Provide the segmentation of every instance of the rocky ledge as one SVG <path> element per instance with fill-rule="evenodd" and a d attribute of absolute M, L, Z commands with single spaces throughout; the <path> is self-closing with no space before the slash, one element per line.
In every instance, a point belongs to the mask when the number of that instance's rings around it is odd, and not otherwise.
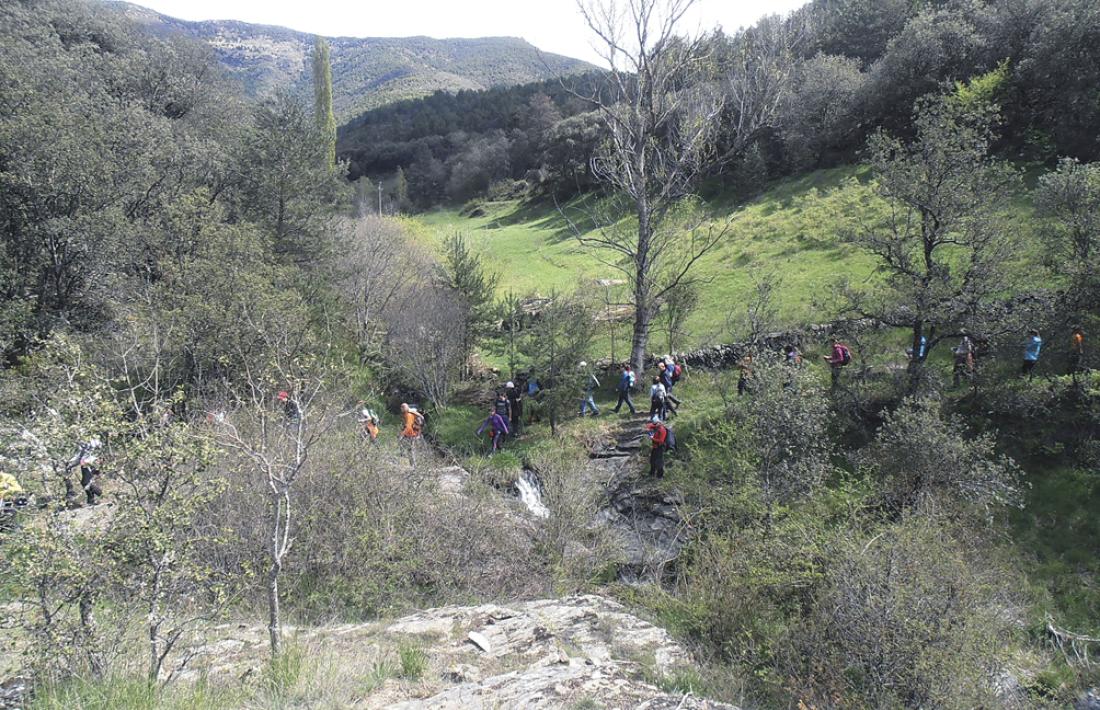
<path fill-rule="evenodd" d="M 432 648 L 447 669 L 441 675 L 456 684 L 428 697 L 396 703 L 394 707 L 410 709 L 477 708 L 501 707 L 552 708 L 590 705 L 603 708 L 730 708 L 734 706 L 667 692 L 649 682 L 690 663 L 687 653 L 663 630 L 628 613 L 622 605 L 602 597 L 587 595 L 506 606 L 446 607 L 409 616 L 389 626 L 385 633 L 446 638 Z"/>

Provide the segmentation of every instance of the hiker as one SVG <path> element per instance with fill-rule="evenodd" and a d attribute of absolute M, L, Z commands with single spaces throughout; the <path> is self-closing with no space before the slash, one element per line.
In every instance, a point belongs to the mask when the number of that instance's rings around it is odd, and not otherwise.
<path fill-rule="evenodd" d="M 507 431 L 511 431 L 513 418 L 511 405 L 504 391 L 499 391 L 493 404 L 493 408 L 496 413 L 501 416 L 505 423 Z"/>
<path fill-rule="evenodd" d="M 617 405 L 611 410 L 618 414 L 624 402 L 628 406 L 629 410 L 632 415 L 638 414 L 631 398 L 631 393 L 635 386 L 636 382 L 636 377 L 629 363 L 623 363 L 621 367 L 621 374 L 616 388 L 618 395 Z"/>
<path fill-rule="evenodd" d="M 0 509 L 9 506 L 14 507 L 27 499 L 23 489 L 16 478 L 12 475 L 0 471 Z"/>
<path fill-rule="evenodd" d="M 788 344 L 784 349 L 785 364 L 786 364 L 792 367 L 801 367 L 802 363 L 802 355 L 796 346 L 792 344 Z"/>
<path fill-rule="evenodd" d="M 102 490 L 98 484 L 97 480 L 100 476 L 100 471 L 95 465 L 97 461 L 97 457 L 95 453 L 102 445 L 101 440 L 94 438 L 78 444 L 78 451 L 75 457 L 69 461 L 66 471 L 79 467 L 80 473 L 80 485 L 85 494 L 88 505 L 96 505 L 98 498 L 102 496 Z M 67 499 L 73 502 L 76 497 L 69 478 L 66 474 L 65 482 Z"/>
<path fill-rule="evenodd" d="M 669 373 L 669 380 L 672 386 L 677 385 L 682 378 L 683 374 L 683 367 L 674 361 L 671 355 L 667 355 L 664 359 L 666 369 Z"/>
<path fill-rule="evenodd" d="M 594 400 L 594 396 L 595 390 L 599 388 L 600 384 L 594 374 L 586 370 L 587 366 L 587 362 L 581 362 L 579 367 L 584 373 L 584 398 L 581 404 L 580 416 L 583 417 L 590 408 L 594 416 L 599 416 L 599 411 Z"/>
<path fill-rule="evenodd" d="M 1025 347 L 1021 372 L 1021 376 L 1027 376 L 1030 381 L 1033 377 L 1033 372 L 1039 360 L 1042 344 L 1042 340 L 1038 330 L 1033 329 L 1029 331 L 1029 337 Z"/>
<path fill-rule="evenodd" d="M 400 444 L 408 450 L 409 458 L 411 465 L 416 466 L 416 449 L 421 438 L 425 421 L 424 417 L 416 408 L 402 402 L 400 409 L 402 420 L 402 428 L 398 435 Z"/>
<path fill-rule="evenodd" d="M 959 386 L 961 381 L 961 377 L 965 376 L 968 380 L 973 375 L 975 358 L 975 346 L 968 334 L 964 330 L 960 342 L 953 350 L 954 361 L 953 372 L 953 383 L 955 387 Z"/>
<path fill-rule="evenodd" d="M 376 441 L 379 431 L 380 419 L 374 411 L 364 406 L 359 411 L 358 421 L 366 438 L 372 443 Z M 362 402 L 358 402 L 361 406 L 366 403 Z"/>
<path fill-rule="evenodd" d="M 651 402 L 651 407 L 649 413 L 650 418 L 656 417 L 663 421 L 666 417 L 667 413 L 667 392 L 659 376 L 654 376 L 650 390 Z"/>
<path fill-rule="evenodd" d="M 293 425 L 298 424 L 301 418 L 301 411 L 296 401 L 290 397 L 287 391 L 279 391 L 277 395 L 279 402 L 283 404 L 286 423 Z"/>
<path fill-rule="evenodd" d="M 666 411 L 675 414 L 678 407 L 683 402 L 672 394 L 672 389 L 674 385 L 672 378 L 672 372 L 664 360 L 658 362 L 658 377 L 665 391 L 664 402 Z"/>
<path fill-rule="evenodd" d="M 1077 325 L 1072 328 L 1071 341 L 1071 345 L 1069 361 L 1069 372 L 1076 378 L 1077 374 L 1083 370 L 1084 350 L 1084 331 L 1080 325 Z"/>
<path fill-rule="evenodd" d="M 847 366 L 851 361 L 851 356 L 850 349 L 834 337 L 829 340 L 831 347 L 831 354 L 826 356 L 822 356 L 825 361 L 830 365 L 831 371 L 831 386 L 834 388 L 838 385 L 841 371 L 843 367 Z"/>
<path fill-rule="evenodd" d="M 505 419 L 495 406 L 489 409 L 488 415 L 476 432 L 476 436 L 480 436 L 487 428 L 489 431 L 492 449 L 493 454 L 497 452 L 502 448 L 503 439 L 509 432 L 509 428 Z"/>
<path fill-rule="evenodd" d="M 927 351 L 927 336 L 921 335 L 919 343 L 919 348 L 917 352 L 916 359 L 918 362 L 922 362 L 926 359 Z M 907 357 L 910 359 L 914 359 L 913 348 L 909 346 L 906 350 Z"/>
<path fill-rule="evenodd" d="M 753 367 L 753 357 L 751 353 L 746 353 L 742 359 L 738 362 L 739 376 L 737 385 L 738 395 L 744 395 L 748 385 L 749 379 L 752 375 Z"/>
<path fill-rule="evenodd" d="M 671 432 L 656 416 L 646 426 L 651 443 L 649 476 L 663 479 L 665 472 L 665 452 L 669 447 Z"/>
<path fill-rule="evenodd" d="M 516 386 L 514 382 L 508 381 L 505 386 L 505 392 L 511 408 L 511 417 L 509 421 L 513 438 L 517 438 L 521 435 L 523 412 L 523 396 L 521 388 Z"/>

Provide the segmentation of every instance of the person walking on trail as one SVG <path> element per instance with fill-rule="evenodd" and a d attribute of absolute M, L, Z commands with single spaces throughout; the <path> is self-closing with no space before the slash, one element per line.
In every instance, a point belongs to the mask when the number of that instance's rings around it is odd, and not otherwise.
<path fill-rule="evenodd" d="M 424 417 L 416 408 L 412 407 L 406 403 L 402 403 L 400 407 L 402 427 L 398 435 L 400 444 L 407 449 L 411 465 L 416 466 L 416 450 L 423 433 Z"/>
<path fill-rule="evenodd" d="M 637 411 L 631 397 L 631 393 L 636 384 L 636 377 L 631 367 L 628 363 L 624 363 L 621 367 L 621 374 L 616 388 L 618 396 L 617 405 L 611 410 L 616 413 L 619 413 L 623 404 L 627 405 L 631 414 L 636 415 Z"/>
<path fill-rule="evenodd" d="M 504 421 L 509 432 L 512 430 L 512 422 L 513 418 L 511 405 L 504 391 L 499 391 L 493 405 L 493 409 Z"/>
<path fill-rule="evenodd" d="M 594 400 L 594 394 L 600 385 L 599 381 L 592 372 L 587 371 L 587 363 L 581 362 L 579 366 L 583 373 L 584 383 L 584 398 L 581 404 L 580 416 L 583 417 L 590 408 L 593 416 L 599 416 L 599 410 Z"/>
<path fill-rule="evenodd" d="M 1085 334 L 1081 326 L 1077 325 L 1072 328 L 1069 363 L 1069 369 L 1075 381 L 1078 373 L 1083 371 Z"/>
<path fill-rule="evenodd" d="M 374 411 L 364 406 L 365 402 L 360 401 L 361 408 L 359 412 L 358 419 L 363 435 L 371 443 L 376 442 L 379 431 L 380 419 Z"/>
<path fill-rule="evenodd" d="M 802 354 L 794 344 L 788 344 L 784 349 L 784 361 L 786 365 L 793 367 L 801 367 L 802 363 Z"/>
<path fill-rule="evenodd" d="M 975 356 L 975 345 L 965 330 L 959 343 L 953 350 L 954 365 L 953 366 L 953 383 L 956 388 L 960 385 L 962 377 L 971 378 L 974 372 Z"/>
<path fill-rule="evenodd" d="M 839 383 L 841 370 L 851 362 L 851 353 L 849 348 L 835 337 L 830 339 L 831 351 L 830 355 L 822 356 L 824 360 L 828 363 L 831 369 L 831 385 L 834 389 Z"/>
<path fill-rule="evenodd" d="M 753 357 L 751 353 L 746 353 L 738 363 L 739 377 L 737 385 L 738 395 L 744 395 L 753 371 Z"/>
<path fill-rule="evenodd" d="M 650 453 L 650 465 L 649 476 L 663 479 L 665 472 L 665 453 L 669 447 L 671 434 L 667 426 L 655 416 L 646 427 L 651 444 Z"/>
<path fill-rule="evenodd" d="M 671 355 L 667 355 L 664 359 L 665 367 L 669 374 L 669 381 L 674 388 L 682 378 L 684 371 L 683 366 L 676 363 Z"/>
<path fill-rule="evenodd" d="M 659 376 L 654 376 L 650 390 L 651 404 L 649 415 L 651 419 L 655 417 L 661 420 L 665 420 L 667 413 L 667 391 Z"/>
<path fill-rule="evenodd" d="M 657 376 L 665 391 L 665 411 L 675 414 L 682 401 L 672 394 L 672 389 L 674 385 L 672 378 L 672 372 L 664 361 L 658 362 L 658 372 Z"/>
<path fill-rule="evenodd" d="M 512 438 L 517 438 L 521 435 L 523 412 L 523 396 L 521 388 L 517 387 L 514 382 L 508 381 L 505 386 L 505 393 L 511 409 L 511 413 L 509 422 Z"/>
<path fill-rule="evenodd" d="M 488 429 L 491 443 L 491 449 L 494 454 L 502 448 L 504 437 L 509 434 L 509 429 L 505 419 L 494 406 L 489 410 L 488 415 L 476 432 L 477 437 Z"/>
<path fill-rule="evenodd" d="M 102 496 L 102 490 L 98 484 L 98 480 L 101 474 L 96 465 L 98 458 L 95 452 L 102 446 L 101 441 L 95 437 L 79 444 L 77 454 L 70 462 L 67 470 L 78 467 L 80 472 L 80 485 L 85 494 L 87 505 L 96 505 L 98 498 Z M 65 481 L 67 499 L 73 502 L 76 496 L 73 491 L 70 479 L 67 475 Z"/>
<path fill-rule="evenodd" d="M 1038 330 L 1032 329 L 1029 333 L 1029 337 L 1025 347 L 1021 372 L 1021 376 L 1026 376 L 1030 381 L 1033 377 L 1034 370 L 1039 360 L 1043 341 Z"/>
<path fill-rule="evenodd" d="M 278 400 L 283 405 L 285 418 L 287 424 L 294 425 L 298 424 L 301 418 L 301 411 L 296 401 L 290 397 L 288 391 L 279 391 L 277 395 Z"/>

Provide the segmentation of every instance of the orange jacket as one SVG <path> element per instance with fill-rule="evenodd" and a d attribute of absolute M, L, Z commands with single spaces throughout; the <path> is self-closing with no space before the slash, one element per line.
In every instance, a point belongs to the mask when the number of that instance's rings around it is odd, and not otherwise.
<path fill-rule="evenodd" d="M 415 429 L 416 417 L 416 413 L 411 410 L 402 414 L 403 420 L 403 428 L 401 432 L 401 437 L 412 438 L 419 436 L 419 432 Z"/>

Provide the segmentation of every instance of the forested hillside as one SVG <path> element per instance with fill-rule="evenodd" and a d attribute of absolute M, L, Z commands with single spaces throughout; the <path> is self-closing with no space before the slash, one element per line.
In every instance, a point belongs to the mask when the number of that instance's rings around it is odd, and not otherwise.
<path fill-rule="evenodd" d="M 1100 695 L 1100 363 L 1094 343 L 1100 324 L 1100 9 L 1089 1 L 822 0 L 734 33 L 691 34 L 679 21 L 696 0 L 586 1 L 575 21 L 618 58 L 602 71 L 517 86 L 433 94 L 366 111 L 337 131 L 341 41 L 284 37 L 294 70 L 257 97 L 238 82 L 203 42 L 83 0 L 13 0 L 0 6 L 0 709 L 363 707 L 970 708 L 1091 707 Z M 260 42 L 260 65 L 272 60 L 270 32 Z M 296 82 L 308 55 L 309 92 Z"/>
<path fill-rule="evenodd" d="M 712 167 L 712 190 L 725 191 L 732 184 L 758 186 L 768 179 L 859 161 L 867 138 L 879 129 L 911 134 L 914 102 L 927 93 L 981 76 L 1000 108 L 996 152 L 1012 160 L 1051 162 L 1061 155 L 1088 161 L 1100 158 L 1100 62 L 1093 48 L 1100 37 L 1099 9 L 1088 0 L 996 2 L 956 2 L 885 0 L 878 2 L 813 1 L 781 22 L 791 36 L 790 82 L 774 121 L 758 128 L 751 141 Z M 591 81 L 574 80 L 506 89 L 436 96 L 364 113 L 341 128 L 340 154 L 350 161 L 352 176 L 388 181 L 399 166 L 408 178 L 408 204 L 423 207 L 447 200 L 461 202 L 499 182 L 501 192 L 515 194 L 514 180 L 522 180 L 533 194 L 571 195 L 594 187 L 588 158 L 601 136 L 591 97 Z M 718 34 L 706 39 L 707 53 L 717 64 L 716 85 L 736 81 L 728 69 L 751 41 L 751 33 L 734 37 Z M 720 153 L 732 147 L 732 135 L 718 142 Z M 736 125 L 735 115 L 726 115 L 723 125 Z M 770 31 L 766 22 L 757 31 Z"/>
<path fill-rule="evenodd" d="M 336 114 L 342 122 L 364 111 L 398 100 L 428 95 L 438 91 L 481 90 L 582 72 L 591 68 L 585 62 L 541 51 L 519 38 L 436 39 L 425 37 L 389 38 L 329 37 L 332 49 L 333 103 Z M 308 64 L 314 36 L 291 29 L 229 21 L 190 22 L 168 17 L 138 6 L 116 0 L 107 0 L 107 5 L 148 30 L 162 36 L 180 35 L 198 40 L 210 47 L 231 76 L 242 82 L 248 96 L 266 96 L 280 88 L 290 88 L 304 97 L 313 89 Z"/>

